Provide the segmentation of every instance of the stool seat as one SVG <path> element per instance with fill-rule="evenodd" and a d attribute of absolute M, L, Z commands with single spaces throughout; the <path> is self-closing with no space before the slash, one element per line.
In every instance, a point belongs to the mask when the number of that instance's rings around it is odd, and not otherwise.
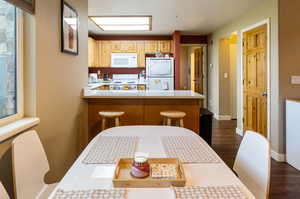
<path fill-rule="evenodd" d="M 177 119 L 183 118 L 187 115 L 186 114 L 185 112 L 177 111 L 164 111 L 160 112 L 160 115 L 168 118 Z"/>
<path fill-rule="evenodd" d="M 180 127 L 184 127 L 183 120 L 183 119 L 186 115 L 186 113 L 181 111 L 164 111 L 160 112 L 160 115 L 164 117 L 163 124 L 166 125 L 171 126 L 172 122 L 172 119 L 177 120 L 177 123 L 179 120 L 179 125 Z"/>
<path fill-rule="evenodd" d="M 113 118 L 115 121 L 115 127 L 120 126 L 120 117 L 125 114 L 125 112 L 119 111 L 100 111 L 99 114 L 102 118 L 102 130 L 105 130 L 106 123 L 106 119 L 111 118 Z"/>
<path fill-rule="evenodd" d="M 98 113 L 100 114 L 99 115 L 103 117 L 112 118 L 119 117 L 123 115 L 124 115 L 125 112 L 117 112 L 111 111 L 113 112 L 107 111 L 102 111 Z"/>

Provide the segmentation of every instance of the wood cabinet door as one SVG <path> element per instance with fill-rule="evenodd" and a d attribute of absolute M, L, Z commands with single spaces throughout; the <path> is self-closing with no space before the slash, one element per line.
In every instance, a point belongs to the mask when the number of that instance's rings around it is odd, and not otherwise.
<path fill-rule="evenodd" d="M 101 47 L 101 53 L 100 66 L 103 67 L 110 67 L 111 65 L 111 58 L 112 46 L 112 42 L 110 41 L 102 41 L 101 44 L 102 44 Z"/>
<path fill-rule="evenodd" d="M 138 66 L 141 67 L 145 67 L 145 42 L 143 41 L 136 41 L 137 50 L 138 58 Z"/>
<path fill-rule="evenodd" d="M 145 40 L 145 53 L 156 53 L 154 52 L 158 51 L 158 41 L 147 40 L 146 42 Z"/>
<path fill-rule="evenodd" d="M 95 53 L 94 55 L 95 51 L 95 40 L 93 38 L 89 37 L 88 40 L 88 66 L 91 67 L 95 66 Z"/>
<path fill-rule="evenodd" d="M 135 53 L 137 51 L 136 46 L 136 41 L 121 41 L 121 48 L 122 52 L 127 53 Z"/>
<path fill-rule="evenodd" d="M 102 41 L 96 40 L 95 42 L 94 57 L 95 67 L 100 67 L 101 65 L 100 60 L 101 62 L 101 51 Z"/>
<path fill-rule="evenodd" d="M 158 41 L 158 50 L 163 53 L 170 53 L 171 51 L 171 41 L 167 40 L 162 40 L 164 41 Z"/>
<path fill-rule="evenodd" d="M 115 41 L 111 41 L 111 52 L 114 53 L 121 53 L 122 51 L 122 41 L 116 40 Z"/>
<path fill-rule="evenodd" d="M 264 25 L 244 33 L 243 50 L 243 77 L 244 75 L 243 85 L 244 121 L 244 130 L 251 130 L 259 133 L 267 137 L 267 58 L 267 25 Z"/>

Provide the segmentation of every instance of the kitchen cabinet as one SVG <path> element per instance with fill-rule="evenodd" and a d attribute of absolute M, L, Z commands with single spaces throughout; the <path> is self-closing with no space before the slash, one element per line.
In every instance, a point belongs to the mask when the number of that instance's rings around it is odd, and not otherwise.
<path fill-rule="evenodd" d="M 119 42 L 121 43 L 121 51 L 127 53 L 133 53 L 137 51 L 136 46 L 136 41 L 123 41 Z"/>
<path fill-rule="evenodd" d="M 158 51 L 158 41 L 154 41 L 150 40 L 151 41 L 145 41 L 145 53 L 154 53 Z"/>
<path fill-rule="evenodd" d="M 111 41 L 111 47 L 112 47 L 111 51 L 115 53 L 119 53 L 123 51 L 121 49 L 122 47 L 121 42 L 118 40 L 114 41 Z"/>
<path fill-rule="evenodd" d="M 101 41 L 101 54 L 100 67 L 107 67 L 111 66 L 111 60 L 112 46 L 112 42 L 110 41 Z"/>
<path fill-rule="evenodd" d="M 170 53 L 171 51 L 171 41 L 169 40 L 160 40 L 162 41 L 158 41 L 158 51 L 162 52 L 163 53 Z"/>
<path fill-rule="evenodd" d="M 138 62 L 138 66 L 141 67 L 145 67 L 145 42 L 143 41 L 138 41 L 136 42 L 137 46 Z"/>
<path fill-rule="evenodd" d="M 163 53 L 171 53 L 172 49 L 172 42 L 169 40 L 95 40 L 89 37 L 88 42 L 89 46 L 88 48 L 89 52 L 88 65 L 90 67 L 111 67 L 111 53 L 138 53 L 138 67 L 145 67 L 145 53 L 154 53 L 160 51 Z"/>
<path fill-rule="evenodd" d="M 117 40 L 115 41 L 111 41 L 112 49 L 112 53 L 133 53 L 137 51 L 136 46 L 136 41 L 123 41 Z"/>
<path fill-rule="evenodd" d="M 96 41 L 92 38 L 89 37 L 88 40 L 88 66 L 95 66 L 95 49 Z"/>

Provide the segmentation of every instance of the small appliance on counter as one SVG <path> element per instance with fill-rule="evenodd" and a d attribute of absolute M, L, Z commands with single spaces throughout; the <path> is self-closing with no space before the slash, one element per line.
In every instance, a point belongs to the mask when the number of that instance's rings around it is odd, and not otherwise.
<path fill-rule="evenodd" d="M 174 90 L 174 59 L 172 58 L 164 58 L 162 57 L 158 58 L 148 57 L 150 58 L 146 58 L 146 77 L 147 85 L 149 90 Z"/>
<path fill-rule="evenodd" d="M 104 73 L 103 76 L 103 81 L 111 81 L 111 80 L 108 73 Z"/>
<path fill-rule="evenodd" d="M 90 74 L 89 75 L 89 83 L 97 83 L 98 81 L 98 74 L 96 73 L 92 73 Z"/>

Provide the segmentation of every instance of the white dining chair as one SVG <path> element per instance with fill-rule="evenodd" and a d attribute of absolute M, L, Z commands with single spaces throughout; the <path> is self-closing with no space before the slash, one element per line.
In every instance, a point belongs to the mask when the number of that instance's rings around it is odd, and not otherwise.
<path fill-rule="evenodd" d="M 14 139 L 12 144 L 13 160 L 13 170 L 14 178 L 15 194 L 17 199 L 42 198 L 48 198 L 48 197 L 57 184 L 45 184 L 44 179 L 45 175 L 49 170 L 49 165 L 45 151 L 39 138 L 36 131 L 29 131 L 20 135 Z"/>
<path fill-rule="evenodd" d="M 258 199 L 264 199 L 268 198 L 269 194 L 270 180 L 270 169 L 271 165 L 270 150 L 270 145 L 268 140 L 263 136 L 255 132 L 247 131 L 242 141 L 237 154 L 233 169 L 241 180 L 254 195 Z"/>
<path fill-rule="evenodd" d="M 0 198 L 3 199 L 10 199 L 10 198 L 4 187 L 2 183 L 0 181 Z"/>

